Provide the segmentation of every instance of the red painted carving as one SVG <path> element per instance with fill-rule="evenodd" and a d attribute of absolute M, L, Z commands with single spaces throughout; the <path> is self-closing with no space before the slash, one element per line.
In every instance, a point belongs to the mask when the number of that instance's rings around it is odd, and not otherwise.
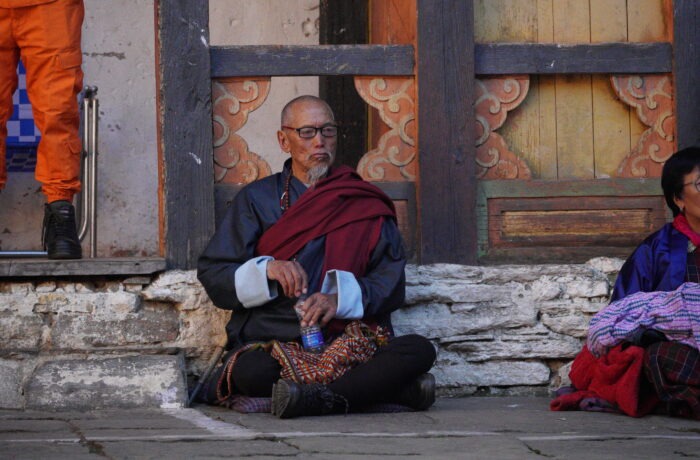
<path fill-rule="evenodd" d="M 477 174 L 478 179 L 531 179 L 531 173 L 527 164 L 509 149 L 504 139 L 495 131 L 503 125 L 506 119 L 508 111 L 512 110 L 522 103 L 529 91 L 529 76 L 510 76 L 512 77 L 480 79 L 476 80 L 476 95 L 475 105 L 477 150 L 476 154 Z"/>
<path fill-rule="evenodd" d="M 381 119 L 389 126 L 390 130 L 383 134 L 379 140 L 377 147 L 364 155 L 358 165 L 357 170 L 359 174 L 367 180 L 384 181 L 414 181 L 416 176 L 416 153 L 415 144 L 416 134 L 414 102 L 415 98 L 415 86 L 413 77 L 366 77 L 356 76 L 354 80 L 357 91 L 364 101 L 378 110 Z"/>
<path fill-rule="evenodd" d="M 676 150 L 675 141 L 675 118 L 673 110 L 673 90 L 669 76 L 663 75 L 647 75 L 643 76 L 612 76 L 611 81 L 613 88 L 623 102 L 636 109 L 637 115 L 643 124 L 649 128 L 643 132 L 635 148 L 622 161 L 617 172 L 617 177 L 660 177 L 663 164 L 672 154 Z"/>
<path fill-rule="evenodd" d="M 271 169 L 268 163 L 257 154 L 250 151 L 245 140 L 236 133 L 247 122 L 248 114 L 262 105 L 269 94 L 270 84 L 270 78 L 252 79 L 235 79 L 215 80 L 212 85 L 214 138 L 214 158 L 215 182 L 242 184 L 246 184 L 271 174 Z"/>

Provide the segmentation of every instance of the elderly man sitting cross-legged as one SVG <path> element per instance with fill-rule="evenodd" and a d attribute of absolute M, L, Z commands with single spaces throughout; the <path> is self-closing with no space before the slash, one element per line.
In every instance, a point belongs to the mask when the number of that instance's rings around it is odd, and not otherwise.
<path fill-rule="evenodd" d="M 282 111 L 281 127 L 276 136 L 283 151 L 290 154 L 282 172 L 251 183 L 240 191 L 199 261 L 198 276 L 216 307 L 234 311 L 227 326 L 228 350 L 220 366 L 204 384 L 200 401 L 228 405 L 235 396 L 271 397 L 272 413 L 281 418 L 354 411 L 379 403 L 395 403 L 425 411 L 435 400 L 435 380 L 428 372 L 435 359 L 435 349 L 427 339 L 418 335 L 393 336 L 389 314 L 403 305 L 405 293 L 405 256 L 391 200 L 375 186 L 366 182 L 348 167 L 331 167 L 335 156 L 338 128 L 329 105 L 315 96 L 301 96 L 288 103 Z M 322 325 L 327 347 L 320 355 L 301 350 L 300 325 Z M 299 320 L 294 308 L 299 296 L 308 296 L 301 307 Z"/>

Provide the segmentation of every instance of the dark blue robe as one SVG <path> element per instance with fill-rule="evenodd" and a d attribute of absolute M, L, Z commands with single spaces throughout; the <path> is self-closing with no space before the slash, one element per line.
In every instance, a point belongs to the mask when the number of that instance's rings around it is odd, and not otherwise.
<path fill-rule="evenodd" d="M 620 299 L 636 292 L 673 291 L 679 287 L 685 280 L 687 258 L 688 238 L 673 227 L 671 223 L 668 223 L 645 239 L 625 262 L 618 275 L 614 288 L 611 302 Z"/>

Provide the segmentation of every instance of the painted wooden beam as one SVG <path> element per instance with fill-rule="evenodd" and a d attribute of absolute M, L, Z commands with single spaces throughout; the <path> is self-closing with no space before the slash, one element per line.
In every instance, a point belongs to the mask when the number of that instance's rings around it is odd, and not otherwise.
<path fill-rule="evenodd" d="M 420 263 L 446 262 L 468 264 L 477 263 L 476 205 L 475 120 L 472 108 L 474 97 L 474 41 L 473 32 L 474 10 L 472 0 L 448 0 L 437 2 L 430 0 L 418 0 L 418 120 L 419 130 L 418 145 L 420 168 L 418 187 L 418 201 L 420 234 L 418 240 Z"/>
<path fill-rule="evenodd" d="M 162 246 L 169 268 L 195 268 L 197 259 L 214 231 L 213 157 L 210 68 L 208 42 L 208 0 L 158 0 L 156 5 L 157 45 L 158 113 L 161 213 L 161 238 Z"/>
<path fill-rule="evenodd" d="M 476 44 L 475 59 L 476 73 L 481 75 L 526 74 L 619 74 L 665 73 L 671 72 L 673 67 L 673 46 L 669 43 L 609 43 L 572 45 L 516 43 L 497 43 L 495 44 Z"/>
<path fill-rule="evenodd" d="M 683 148 L 693 145 L 700 145 L 700 86 L 697 79 L 700 74 L 700 3 L 696 0 L 674 0 L 673 4 L 674 12 L 674 64 L 675 70 L 674 74 L 678 147 Z"/>
<path fill-rule="evenodd" d="M 414 51 L 412 45 L 314 45 L 310 46 L 272 45 L 250 45 L 248 46 L 215 46 L 210 48 L 212 78 L 260 76 L 315 76 L 338 75 L 414 75 Z"/>

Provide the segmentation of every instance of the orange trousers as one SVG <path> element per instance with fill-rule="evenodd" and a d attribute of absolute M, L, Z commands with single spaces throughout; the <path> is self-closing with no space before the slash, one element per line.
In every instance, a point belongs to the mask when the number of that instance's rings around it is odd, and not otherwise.
<path fill-rule="evenodd" d="M 38 147 L 35 177 L 42 185 L 42 190 L 49 202 L 57 200 L 72 200 L 74 194 L 80 191 L 81 140 L 79 133 L 80 116 L 77 97 L 82 88 L 83 74 L 81 68 L 82 59 L 80 43 L 84 9 L 83 0 L 59 0 L 37 4 L 37 0 L 23 1 L 33 6 L 17 7 L 23 0 L 0 0 L 0 189 L 4 188 L 7 178 L 5 161 L 6 153 L 7 123 L 12 113 L 12 96 L 17 87 L 18 80 L 16 71 L 20 57 L 26 70 L 27 90 L 35 122 L 42 136 Z"/>

